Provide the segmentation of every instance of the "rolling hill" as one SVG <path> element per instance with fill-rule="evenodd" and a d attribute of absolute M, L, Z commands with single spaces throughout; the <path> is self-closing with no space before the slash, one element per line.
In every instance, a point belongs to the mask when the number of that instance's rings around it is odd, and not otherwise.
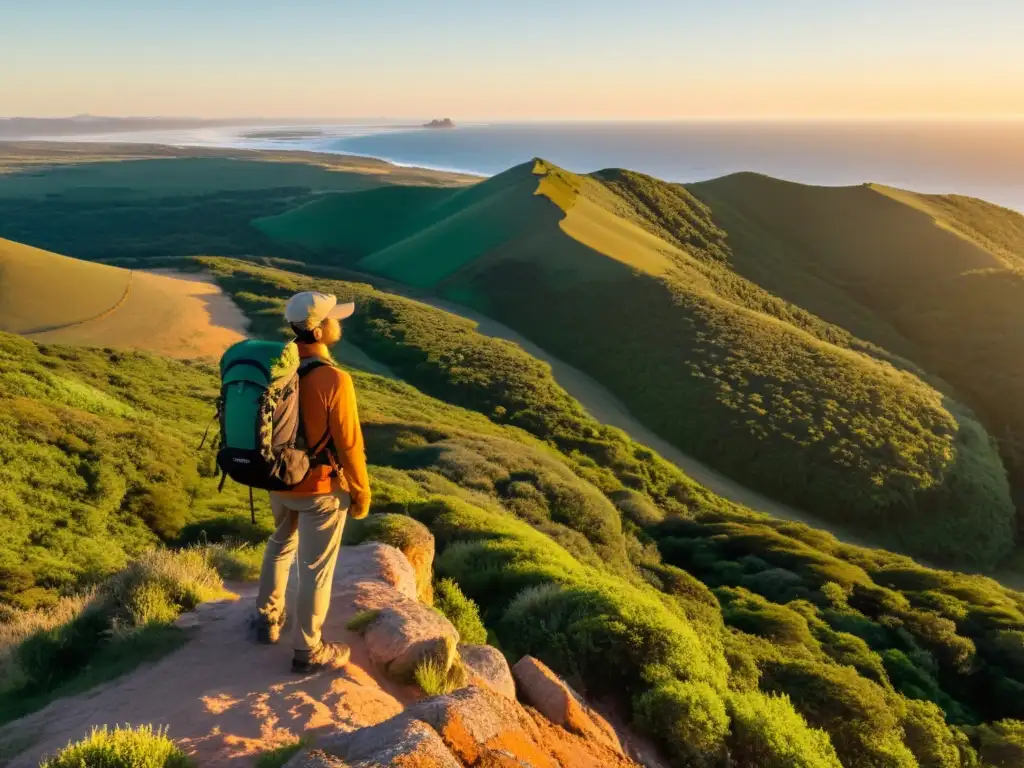
<path fill-rule="evenodd" d="M 293 290 L 316 286 L 359 301 L 361 321 L 346 328 L 409 384 L 355 373 L 374 492 L 373 512 L 408 514 L 427 525 L 437 540 L 436 577 L 452 579 L 477 604 L 486 627 L 509 654 L 533 653 L 595 697 L 610 697 L 682 767 L 729 749 L 736 765 L 864 766 L 965 766 L 982 755 L 1020 755 L 1024 669 L 1019 665 L 1024 626 L 1024 597 L 983 577 L 931 570 L 901 555 L 842 544 L 823 531 L 750 513 L 704 491 L 652 451 L 593 421 L 554 381 L 549 370 L 514 345 L 480 336 L 468 321 L 365 285 L 327 281 L 229 260 L 205 259 L 202 263 L 237 298 L 261 336 L 280 333 L 282 301 Z M 153 544 L 243 537 L 256 542 L 269 531 L 250 527 L 242 489 L 230 483 L 223 498 L 216 494 L 211 451 L 194 450 L 217 393 L 216 371 L 205 363 L 46 344 L 0 333 L 0 458 L 8 471 L 0 495 L 1 622 L 21 619 L 23 607 L 52 605 L 59 594 L 89 585 Z M 40 632 L 12 651 L 0 648 L 0 662 L 19 664 L 23 676 L 0 682 L 0 717 L 89 673 L 90 660 L 119 639 L 84 613 L 68 625 Z M 787 747 L 795 733 L 807 740 L 801 749 Z M 270 524 L 261 502 L 260 525 Z"/>
<path fill-rule="evenodd" d="M 219 355 L 227 346 L 244 337 L 247 321 L 229 299 L 200 275 L 134 271 L 86 262 L 0 239 L 0 331 L 22 334 L 41 342 L 102 345 L 128 349 L 142 349 L 173 356 L 190 358 Z"/>
<path fill-rule="evenodd" d="M 713 210 L 715 221 L 729 232 L 733 269 L 773 292 L 866 339 L 908 356 L 954 386 L 957 396 L 974 409 L 998 441 L 1019 500 L 1024 498 L 1024 370 L 1020 363 L 1024 337 L 1024 215 L 982 201 L 955 195 L 925 195 L 874 185 L 846 188 L 814 188 L 751 174 L 740 174 L 688 187 Z"/>
<path fill-rule="evenodd" d="M 876 541 L 941 562 L 991 565 L 1011 551 L 1016 523 L 1005 471 L 988 432 L 940 379 L 926 375 L 910 344 L 894 329 L 865 339 L 810 312 L 773 285 L 770 292 L 735 266 L 738 239 L 711 207 L 682 186 L 615 169 L 580 177 L 537 159 L 465 190 L 423 190 L 414 196 L 396 189 L 327 196 L 285 214 L 255 223 L 266 234 L 318 249 L 322 260 L 352 266 L 456 300 L 502 322 L 599 380 L 659 435 L 743 483 L 814 514 L 868 534 Z M 953 234 L 948 259 L 970 253 L 979 267 L 989 263 L 974 245 Z M 867 224 L 829 230 L 822 212 L 807 217 L 843 239 Z M 867 189 L 885 205 L 907 206 Z M 864 307 L 856 317 L 871 323 L 875 316 Z"/>

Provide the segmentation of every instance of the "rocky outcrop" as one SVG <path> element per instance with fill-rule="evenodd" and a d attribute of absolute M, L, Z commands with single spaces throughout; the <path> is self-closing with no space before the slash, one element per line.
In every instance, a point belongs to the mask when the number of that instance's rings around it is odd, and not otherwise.
<path fill-rule="evenodd" d="M 544 664 L 531 656 L 525 656 L 512 667 L 512 674 L 517 684 L 520 695 L 525 702 L 531 705 L 552 722 L 582 736 L 598 740 L 621 754 L 622 749 L 615 731 L 605 719 L 585 705 L 581 697 Z"/>
<path fill-rule="evenodd" d="M 488 688 L 471 686 L 443 696 L 431 698 L 411 706 L 402 713 L 378 725 L 324 739 L 316 747 L 297 756 L 288 764 L 289 768 L 368 768 L 397 765 L 421 768 L 462 768 L 466 766 L 486 766 L 516 768 L 637 768 L 637 764 L 603 743 L 574 734 L 552 723 L 541 715 Z"/>
<path fill-rule="evenodd" d="M 346 601 L 349 613 L 374 612 L 373 619 L 360 628 L 372 661 L 396 681 L 409 682 L 416 667 L 424 659 L 433 659 L 449 669 L 454 661 L 459 638 L 457 630 L 444 616 L 419 601 L 416 576 L 407 558 L 393 547 L 376 542 L 368 542 L 354 547 L 347 547 L 344 554 L 359 552 L 360 557 L 344 556 L 339 558 L 338 568 L 343 569 L 347 563 L 357 564 L 359 570 L 336 579 L 339 586 L 335 593 L 335 601 Z"/>
<path fill-rule="evenodd" d="M 515 683 L 509 666 L 503 654 L 496 648 L 486 645 L 460 644 L 458 648 L 458 654 L 469 675 L 468 683 L 486 686 L 507 697 L 514 700 L 516 696 Z"/>
<path fill-rule="evenodd" d="M 335 573 L 332 605 L 343 605 L 348 613 L 363 610 L 376 610 L 387 606 L 396 593 L 402 598 L 415 600 L 417 596 L 416 575 L 408 560 L 395 548 L 374 541 L 354 547 L 345 547 L 337 561 Z"/>
<path fill-rule="evenodd" d="M 343 745 L 343 757 L 333 751 L 317 748 L 298 756 L 288 764 L 289 768 L 383 768 L 387 766 L 405 766 L 409 768 L 463 768 L 462 764 L 456 760 L 435 730 L 421 721 L 395 718 L 375 727 L 362 729 L 353 733 L 353 738 Z"/>
<path fill-rule="evenodd" d="M 366 628 L 363 636 L 372 659 L 394 679 L 409 682 L 417 665 L 423 660 L 431 659 L 439 663 L 445 671 L 450 669 L 455 659 L 458 633 L 452 624 L 443 616 L 420 603 L 403 598 L 384 608 Z"/>
<path fill-rule="evenodd" d="M 493 646 L 487 645 L 470 645 L 464 644 L 459 646 L 459 655 L 469 677 L 468 682 L 472 685 L 483 685 L 509 698 L 515 699 L 515 682 L 512 678 L 512 671 L 502 652 Z"/>
<path fill-rule="evenodd" d="M 433 563 L 435 552 L 435 543 L 432 534 L 423 524 L 405 515 L 384 513 L 370 515 L 363 520 L 351 521 L 346 532 L 346 543 L 353 544 L 374 541 L 389 545 L 399 550 L 409 562 L 414 570 L 418 598 L 429 605 L 433 603 Z"/>

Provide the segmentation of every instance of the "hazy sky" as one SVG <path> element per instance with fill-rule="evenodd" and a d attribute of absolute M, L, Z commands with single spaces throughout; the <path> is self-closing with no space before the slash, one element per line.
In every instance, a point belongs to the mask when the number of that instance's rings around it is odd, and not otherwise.
<path fill-rule="evenodd" d="M 83 113 L 122 115 L 409 117 L 448 116 L 458 119 L 544 119 L 961 115 L 1024 115 L 1024 0 L 423 0 L 125 0 L 0 0 L 0 115 L 56 115 Z"/>

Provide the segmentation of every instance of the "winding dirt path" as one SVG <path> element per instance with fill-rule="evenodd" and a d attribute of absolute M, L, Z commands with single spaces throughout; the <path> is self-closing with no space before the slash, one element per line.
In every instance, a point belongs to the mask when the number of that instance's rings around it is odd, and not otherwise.
<path fill-rule="evenodd" d="M 880 544 L 850 530 L 769 498 L 720 473 L 674 446 L 641 423 L 615 395 L 586 374 L 554 356 L 508 327 L 484 315 L 458 304 L 430 297 L 416 296 L 415 300 L 475 322 L 479 333 L 516 343 L 532 356 L 550 364 L 555 380 L 597 420 L 620 429 L 636 441 L 651 447 L 697 482 L 718 495 L 741 506 L 785 520 L 799 522 L 830 533 L 843 543 L 876 549 Z M 983 574 L 1009 589 L 1024 591 L 1024 574 L 1011 568 Z M 921 565 L 942 570 L 942 567 L 914 557 Z"/>
<path fill-rule="evenodd" d="M 361 637 L 344 628 L 357 609 L 343 598 L 334 600 L 324 628 L 325 637 L 350 643 L 353 657 L 342 670 L 300 676 L 290 672 L 291 650 L 289 627 L 279 646 L 259 646 L 248 640 L 248 620 L 254 609 L 256 585 L 234 585 L 239 598 L 203 604 L 196 613 L 181 617 L 191 638 L 182 648 L 159 660 L 81 694 L 57 700 L 40 711 L 0 727 L 0 766 L 7 768 L 36 768 L 42 758 L 87 735 L 93 726 L 121 724 L 167 726 L 169 735 L 202 766 L 252 766 L 263 752 L 294 742 L 297 737 L 352 730 L 387 720 L 420 696 L 415 689 L 389 681 L 376 668 Z M 371 549 L 347 546 L 342 552 L 334 578 L 336 598 L 342 587 L 374 573 L 377 566 Z"/>
<path fill-rule="evenodd" d="M 532 356 L 549 364 L 556 381 L 597 420 L 620 429 L 636 441 L 651 447 L 686 473 L 689 477 L 718 495 L 742 506 L 782 519 L 804 523 L 830 532 L 842 541 L 861 546 L 876 546 L 851 532 L 823 522 L 814 516 L 769 498 L 724 475 L 682 451 L 641 423 L 615 395 L 585 373 L 554 356 L 510 328 L 486 316 L 460 305 L 439 299 L 418 296 L 415 300 L 475 322 L 480 333 L 516 343 Z"/>

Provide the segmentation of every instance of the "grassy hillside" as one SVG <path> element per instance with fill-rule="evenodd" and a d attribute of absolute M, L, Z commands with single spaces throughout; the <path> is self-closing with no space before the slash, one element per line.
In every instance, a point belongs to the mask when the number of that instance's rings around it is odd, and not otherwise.
<path fill-rule="evenodd" d="M 1019 363 L 1024 341 L 1024 215 L 963 196 L 922 195 L 884 187 L 815 188 L 750 174 L 740 174 L 687 187 L 711 208 L 715 222 L 729 233 L 732 267 L 790 301 L 812 309 L 821 317 L 904 354 L 951 383 L 961 398 L 975 410 L 998 441 L 1018 495 L 1024 487 L 1024 371 Z"/>
<path fill-rule="evenodd" d="M 328 191 L 367 190 L 390 185 L 461 185 L 466 177 L 417 169 L 402 169 L 380 161 L 332 155 L 121 145 L 12 144 L 0 145 L 0 236 L 74 257 L 95 260 L 166 257 L 206 253 L 229 255 L 263 254 L 286 257 L 306 252 L 299 246 L 280 246 L 251 226 L 249 221 L 287 211 Z"/>
<path fill-rule="evenodd" d="M 246 320 L 232 303 L 201 275 L 159 274 L 123 269 L 74 259 L 0 239 L 0 331 L 24 334 L 39 342 L 71 344 L 100 344 L 121 349 L 142 349 L 172 356 L 190 358 L 218 356 L 226 347 L 245 336 Z"/>
<path fill-rule="evenodd" d="M 534 653 L 594 696 L 613 695 L 680 766 L 717 759 L 727 749 L 738 766 L 807 765 L 954 766 L 975 765 L 976 755 L 1019 754 L 1023 691 L 1024 598 L 987 579 L 922 568 L 906 557 L 843 545 L 824 532 L 747 513 L 690 485 L 679 472 L 613 431 L 597 432 L 578 450 L 570 446 L 596 425 L 517 347 L 478 336 L 464 321 L 364 286 L 320 283 L 359 299 L 369 315 L 357 335 L 410 379 L 482 413 L 434 400 L 403 383 L 356 375 L 374 490 L 374 510 L 411 514 L 429 525 L 439 543 L 436 569 L 480 605 L 485 623 L 508 654 Z M 4 335 L 4 465 L 20 467 L 6 487 L 5 565 L 38 564 L 35 603 L 46 605 L 46 595 L 84 583 L 117 565 L 99 556 L 158 541 L 153 521 L 172 522 L 162 538 L 173 541 L 204 531 L 207 537 L 246 535 L 244 499 L 230 483 L 225 498 L 209 495 L 208 453 L 194 450 L 218 384 L 212 369 L 143 355 L 113 356 L 107 351 L 45 347 Z M 222 261 L 210 263 L 267 333 L 279 327 L 280 295 L 309 279 Z M 684 500 L 673 507 L 658 500 L 664 482 Z M 32 586 L 1 598 L 8 604 L 28 604 Z M 53 574 L 61 563 L 81 564 L 61 580 Z M 532 403 L 533 411 L 518 417 L 514 405 Z M 40 476 L 53 480 L 36 490 Z"/>
<path fill-rule="evenodd" d="M 110 310 L 126 295 L 131 275 L 129 271 L 72 259 L 0 238 L 0 331 L 15 333 L 30 333 L 91 320 Z"/>
<path fill-rule="evenodd" d="M 424 201 L 415 213 L 397 213 L 400 225 L 390 229 L 386 212 L 366 216 L 366 209 L 392 201 L 360 192 L 326 199 L 273 220 L 279 234 L 311 226 L 325 242 L 332 226 L 335 234 L 324 256 L 462 301 L 512 327 L 608 386 L 647 424 L 676 445 L 744 483 L 829 520 L 841 522 L 887 544 L 943 562 L 994 564 L 1013 547 L 1014 513 L 1002 465 L 985 430 L 969 412 L 922 381 L 911 363 L 779 298 L 731 270 L 731 242 L 706 205 L 682 188 L 622 170 L 581 177 L 537 160 L 439 201 Z"/>

